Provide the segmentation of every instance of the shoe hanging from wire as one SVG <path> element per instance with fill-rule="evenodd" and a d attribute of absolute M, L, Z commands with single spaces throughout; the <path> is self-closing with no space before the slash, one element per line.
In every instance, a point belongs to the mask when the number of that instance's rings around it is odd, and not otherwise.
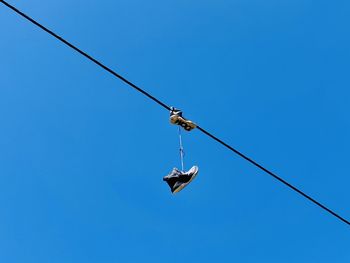
<path fill-rule="evenodd" d="M 189 184 L 197 175 L 199 170 L 198 166 L 194 166 L 189 170 L 185 172 L 184 163 L 184 150 L 182 140 L 181 128 L 185 129 L 186 131 L 190 131 L 197 127 L 197 125 L 191 121 L 186 119 L 182 115 L 182 111 L 171 106 L 170 115 L 170 121 L 171 123 L 179 126 L 178 130 L 180 149 L 180 154 L 181 170 L 175 167 L 167 176 L 163 177 L 163 181 L 167 182 L 170 188 L 172 193 L 177 193 Z"/>

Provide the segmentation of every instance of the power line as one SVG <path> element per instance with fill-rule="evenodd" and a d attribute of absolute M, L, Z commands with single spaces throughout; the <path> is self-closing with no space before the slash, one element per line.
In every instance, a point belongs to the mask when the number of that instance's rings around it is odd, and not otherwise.
<path fill-rule="evenodd" d="M 100 62 L 99 61 L 80 49 L 64 39 L 55 33 L 39 23 L 13 6 L 8 3 L 4 1 L 0 0 L 2 3 L 17 13 L 31 22 L 60 41 L 71 48 L 102 68 L 121 80 L 127 84 L 143 94 L 166 109 L 170 111 L 170 107 L 145 91 L 134 84 L 122 76 Z"/>
<path fill-rule="evenodd" d="M 121 80 L 130 86 L 158 104 L 164 108 L 170 111 L 170 107 L 158 99 L 139 87 L 134 84 L 113 70 L 103 64 L 99 61 L 80 49 L 36 21 L 13 6 L 6 2 L 2 0 L 0 0 L 4 5 L 11 9 L 18 14 L 54 37 L 66 45 L 85 57 L 102 68 Z M 201 127 L 197 126 L 198 130 L 227 148 L 266 173 L 285 185 L 294 191 L 298 193 L 321 208 L 337 218 L 343 222 L 350 226 L 350 222 L 329 208 L 319 202 L 305 193 L 283 179 L 274 173 L 264 167 L 234 148 L 215 136 L 210 133 Z"/>
<path fill-rule="evenodd" d="M 196 127 L 205 134 L 221 144 L 230 150 L 246 160 L 257 167 L 271 176 L 282 183 L 298 193 L 312 202 L 328 212 L 342 221 L 350 226 L 350 222 L 333 211 L 313 198 L 286 181 L 274 173 L 267 169 L 262 166 L 255 161 L 248 157 L 232 147 L 210 133 L 198 126 Z"/>

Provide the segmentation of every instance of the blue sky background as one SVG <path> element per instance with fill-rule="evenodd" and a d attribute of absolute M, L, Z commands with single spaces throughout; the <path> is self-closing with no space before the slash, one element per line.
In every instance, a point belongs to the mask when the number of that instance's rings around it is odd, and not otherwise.
<path fill-rule="evenodd" d="M 197 131 L 185 134 L 186 166 L 199 165 L 201 171 L 193 184 L 174 197 L 161 179 L 175 166 L 179 166 L 177 128 L 168 123 L 168 112 L 133 90 L 0 4 L 0 262 L 54 263 L 141 262 L 286 262 L 350 262 L 350 231 L 349 227 Z M 344 216 L 350 218 L 349 166 L 350 98 L 350 32 L 349 1 L 274 0 L 262 1 L 255 0 L 211 1 L 202 0 L 44 1 L 11 1 L 10 2 L 166 103 L 183 109 L 186 116 Z"/>

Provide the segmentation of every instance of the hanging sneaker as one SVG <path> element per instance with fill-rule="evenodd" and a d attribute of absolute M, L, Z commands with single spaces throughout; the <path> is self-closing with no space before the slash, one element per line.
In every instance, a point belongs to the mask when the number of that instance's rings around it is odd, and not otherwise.
<path fill-rule="evenodd" d="M 182 111 L 173 107 L 171 107 L 170 114 L 170 122 L 173 124 L 179 125 L 185 129 L 186 131 L 190 131 L 195 128 L 197 127 L 197 125 L 191 121 L 186 119 L 182 116 Z"/>
<path fill-rule="evenodd" d="M 171 173 L 163 178 L 163 181 L 166 181 L 171 189 L 172 193 L 177 193 L 183 189 L 185 187 L 195 178 L 198 173 L 198 168 L 197 166 L 193 166 L 189 171 L 185 172 L 180 171 L 176 168 L 173 169 Z"/>

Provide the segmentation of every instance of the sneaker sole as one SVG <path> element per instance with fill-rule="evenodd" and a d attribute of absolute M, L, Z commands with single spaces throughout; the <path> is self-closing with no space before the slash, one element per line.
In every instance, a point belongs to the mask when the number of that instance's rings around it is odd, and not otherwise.
<path fill-rule="evenodd" d="M 196 124 L 189 120 L 187 120 L 182 117 L 174 115 L 170 117 L 170 121 L 172 124 L 179 125 L 185 129 L 185 130 L 190 131 L 193 129 L 194 129 L 198 126 Z"/>

